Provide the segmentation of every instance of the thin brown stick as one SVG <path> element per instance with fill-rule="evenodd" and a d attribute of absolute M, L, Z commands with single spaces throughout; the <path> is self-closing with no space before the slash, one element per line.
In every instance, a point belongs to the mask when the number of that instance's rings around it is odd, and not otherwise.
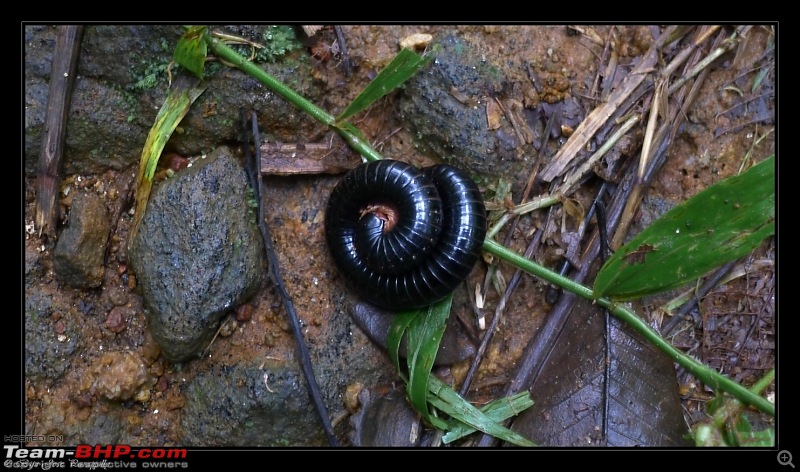
<path fill-rule="evenodd" d="M 268 268 L 270 277 L 279 293 L 283 305 L 287 313 L 298 347 L 301 368 L 305 377 L 309 393 L 319 416 L 330 445 L 336 447 L 340 445 L 334 431 L 315 376 L 309 350 L 303 336 L 299 318 L 295 310 L 292 299 L 286 288 L 281 275 L 279 263 L 270 232 L 264 216 L 262 200 L 264 193 L 262 187 L 260 164 L 262 160 L 260 154 L 261 141 L 255 111 L 251 115 L 251 123 L 252 127 L 248 133 L 246 114 L 242 109 L 243 143 L 246 159 L 246 169 L 258 206 L 258 226 L 263 240 L 268 261 Z M 252 139 L 254 152 L 250 157 L 250 143 Z"/>
<path fill-rule="evenodd" d="M 35 221 L 40 237 L 43 233 L 54 238 L 57 221 L 56 199 L 60 182 L 61 163 L 68 112 L 75 76 L 83 27 L 79 25 L 63 25 L 59 27 L 53 60 L 47 106 L 37 171 L 37 204 Z"/>
<path fill-rule="evenodd" d="M 738 38 L 742 37 L 746 33 L 747 29 L 741 28 L 736 31 L 728 40 L 714 49 L 709 55 L 699 62 L 690 70 L 685 72 L 683 76 L 670 86 L 668 92 L 668 96 L 675 92 L 674 91 L 683 86 L 685 82 L 693 78 L 699 73 L 707 68 L 713 62 L 724 54 L 732 49 L 737 43 Z"/>
<path fill-rule="evenodd" d="M 727 263 L 713 272 L 708 278 L 700 289 L 696 291 L 694 295 L 677 311 L 669 321 L 665 323 L 661 330 L 662 336 L 666 338 L 670 336 L 672 332 L 684 318 L 699 302 L 709 291 L 718 285 L 721 280 L 725 277 L 738 262 L 736 259 Z"/>
<path fill-rule="evenodd" d="M 611 26 L 604 51 L 604 58 L 607 50 L 608 56 L 605 67 L 604 67 L 602 88 L 600 92 L 600 98 L 603 102 L 607 101 L 611 88 L 613 85 L 617 67 L 618 65 L 618 55 L 615 48 L 613 46 L 615 35 L 615 27 Z M 593 85 L 593 93 L 596 93 L 596 88 L 597 84 Z M 598 66 L 598 77 L 601 69 Z"/>
<path fill-rule="evenodd" d="M 338 44 L 340 53 L 342 58 L 342 63 L 344 71 L 345 76 L 348 77 L 351 75 L 351 68 L 352 70 L 351 60 L 347 49 L 346 42 L 342 28 L 340 25 L 334 25 L 334 28 L 337 39 Z"/>
<path fill-rule="evenodd" d="M 483 357 L 496 329 L 498 323 L 504 312 L 508 300 L 511 296 L 519 283 L 523 274 L 522 270 L 517 267 L 506 290 L 497 306 L 492 320 L 489 327 L 485 333 L 459 391 L 459 395 L 466 396 L 473 379 L 483 359 Z M 534 251 L 538 246 L 541 240 L 541 236 L 542 232 L 538 232 L 536 236 L 532 239 L 525 252 L 524 257 L 528 258 L 532 257 Z"/>

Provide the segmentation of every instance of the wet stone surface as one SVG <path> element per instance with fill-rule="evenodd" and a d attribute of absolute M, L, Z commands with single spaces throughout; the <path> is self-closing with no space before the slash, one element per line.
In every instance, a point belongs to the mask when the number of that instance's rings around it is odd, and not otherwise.
<path fill-rule="evenodd" d="M 191 446 L 249 446 L 254 447 L 291 446 L 312 446 L 326 440 L 315 411 L 307 403 L 308 394 L 302 374 L 293 360 L 289 362 L 270 362 L 260 369 L 260 361 L 243 365 L 221 366 L 205 372 L 194 379 L 186 388 L 186 403 L 182 411 L 181 422 L 184 444 Z"/>
<path fill-rule="evenodd" d="M 526 144 L 518 139 L 509 123 L 505 121 L 503 126 L 491 130 L 487 122 L 487 99 L 492 107 L 496 102 L 490 97 L 498 94 L 506 79 L 503 68 L 482 54 L 477 46 L 457 36 L 453 35 L 442 38 L 432 47 L 434 58 L 429 68 L 410 79 L 400 102 L 400 113 L 417 135 L 417 144 L 447 162 L 468 169 L 474 175 L 497 177 L 504 174 L 512 179 L 521 166 L 514 161 L 522 162 L 523 148 Z M 508 165 L 497 165 L 502 161 L 507 161 Z"/>
<path fill-rule="evenodd" d="M 167 357 L 174 361 L 187 360 L 209 345 L 222 315 L 255 294 L 264 279 L 264 260 L 262 239 L 256 225 L 255 216 L 247 202 L 251 195 L 244 170 L 229 149 L 222 147 L 161 185 L 154 190 L 141 225 L 132 245 L 130 256 L 148 308 L 148 317 L 153 334 Z"/>
<path fill-rule="evenodd" d="M 95 288 L 101 285 L 104 272 L 104 256 L 111 226 L 107 209 L 101 198 L 95 194 L 89 193 L 81 194 L 75 197 L 71 208 L 69 224 L 59 238 L 55 248 L 54 257 L 55 276 L 64 283 L 73 287 L 86 288 Z"/>
<path fill-rule="evenodd" d="M 54 301 L 52 295 L 45 290 L 30 291 L 25 300 L 25 376 L 34 379 L 56 379 L 62 376 L 69 368 L 72 359 L 71 355 L 76 352 L 82 337 L 74 312 L 70 312 L 67 308 L 59 305 L 58 300 Z"/>

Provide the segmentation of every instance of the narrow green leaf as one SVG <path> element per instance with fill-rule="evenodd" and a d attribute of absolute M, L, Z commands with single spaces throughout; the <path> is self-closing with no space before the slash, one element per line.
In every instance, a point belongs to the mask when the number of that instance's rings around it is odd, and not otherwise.
<path fill-rule="evenodd" d="M 197 76 L 198 78 L 203 79 L 203 74 L 206 56 L 207 56 L 207 45 L 203 38 L 206 28 L 203 26 L 192 26 L 183 34 L 176 47 L 174 53 L 174 61 L 179 64 Z"/>
<path fill-rule="evenodd" d="M 404 48 L 385 69 L 381 71 L 378 75 L 336 119 L 337 123 L 347 119 L 368 107 L 373 103 L 398 87 L 412 76 L 422 67 L 430 61 L 431 57 L 422 57 L 410 50 Z"/>
<path fill-rule="evenodd" d="M 399 348 L 403 337 L 410 324 L 418 317 L 422 315 L 422 310 L 413 310 L 395 314 L 393 319 L 387 337 L 387 349 L 390 359 L 395 367 L 395 371 L 407 382 L 407 379 L 400 368 L 399 357 Z"/>
<path fill-rule="evenodd" d="M 615 300 L 629 300 L 679 287 L 705 274 L 716 267 L 748 254 L 764 239 L 774 234 L 775 224 L 775 160 L 772 156 L 741 174 L 724 180 L 708 188 L 669 211 L 615 253 L 602 267 L 595 280 L 593 297 L 598 298 L 606 296 Z"/>
<path fill-rule="evenodd" d="M 135 197 L 136 207 L 129 239 L 130 241 L 136 233 L 140 221 L 144 214 L 152 185 L 152 180 L 161 154 L 166 143 L 182 119 L 188 112 L 192 104 L 205 90 L 205 86 L 192 84 L 198 80 L 185 75 L 181 79 L 176 80 L 170 93 L 166 98 L 149 133 L 141 154 L 136 186 Z"/>
<path fill-rule="evenodd" d="M 737 445 L 743 447 L 775 447 L 775 433 L 774 428 L 770 427 L 761 431 L 751 431 L 743 432 L 737 431 Z"/>
<path fill-rule="evenodd" d="M 495 400 L 479 410 L 490 420 L 498 423 L 517 415 L 526 409 L 532 406 L 533 402 L 527 390 L 512 396 Z M 448 424 L 448 430 L 442 439 L 445 445 L 466 436 L 476 431 L 476 429 L 471 427 L 458 418 L 453 418 Z M 459 401 L 466 401 L 459 396 Z"/>
<path fill-rule="evenodd" d="M 408 346 L 408 356 L 407 360 L 409 371 L 407 390 L 409 400 L 416 411 L 420 412 L 424 417 L 430 421 L 430 414 L 427 407 L 428 394 L 428 380 L 434 377 L 430 375 L 446 325 L 446 321 L 450 311 L 452 299 L 452 294 L 443 300 L 428 307 L 426 313 L 413 319 L 407 328 Z"/>
<path fill-rule="evenodd" d="M 536 445 L 496 423 L 527 409 L 532 403 L 527 392 L 509 398 L 497 400 L 484 407 L 485 413 L 472 406 L 456 392 L 431 375 L 431 371 L 451 308 L 452 295 L 447 298 L 425 309 L 398 313 L 394 318 L 387 337 L 387 343 L 389 355 L 396 369 L 407 383 L 407 394 L 412 407 L 423 416 L 428 423 L 441 430 L 448 431 L 446 442 L 450 442 L 478 430 L 484 431 L 510 443 L 526 446 Z M 404 335 L 407 335 L 408 349 L 407 363 L 409 374 L 407 380 L 400 369 L 399 358 L 399 347 Z M 428 409 L 429 403 L 452 417 L 449 422 L 435 416 Z"/>
<path fill-rule="evenodd" d="M 430 381 L 430 394 L 427 399 L 432 405 L 443 412 L 473 428 L 484 432 L 507 442 L 520 446 L 535 447 L 535 443 L 493 421 L 482 412 L 461 397 L 458 393 L 432 375 Z"/>
<path fill-rule="evenodd" d="M 146 169 L 145 175 L 147 180 L 152 180 L 162 151 L 166 143 L 182 119 L 188 112 L 191 105 L 205 89 L 204 85 L 187 89 L 175 88 L 166 98 L 148 135 L 143 151 L 142 156 Z"/>

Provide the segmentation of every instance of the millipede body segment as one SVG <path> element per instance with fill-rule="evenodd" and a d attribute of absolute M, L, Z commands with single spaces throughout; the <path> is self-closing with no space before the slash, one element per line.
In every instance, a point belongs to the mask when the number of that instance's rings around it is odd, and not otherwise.
<path fill-rule="evenodd" d="M 479 258 L 487 227 L 485 206 L 479 189 L 467 174 L 450 165 L 438 165 L 421 169 L 399 161 L 382 160 L 363 164 L 349 172 L 335 187 L 329 200 L 325 219 L 326 239 L 334 261 L 361 297 L 374 304 L 396 310 L 424 307 L 442 299 L 466 278 Z"/>

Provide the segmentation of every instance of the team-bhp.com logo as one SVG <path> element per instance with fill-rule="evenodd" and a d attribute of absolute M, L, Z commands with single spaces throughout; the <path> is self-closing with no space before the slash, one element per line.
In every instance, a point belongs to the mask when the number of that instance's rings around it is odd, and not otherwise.
<path fill-rule="evenodd" d="M 126 445 L 93 445 L 82 444 L 71 448 L 49 448 L 23 447 L 15 445 L 4 445 L 5 456 L 4 464 L 6 468 L 36 469 L 69 468 L 107 469 L 114 468 L 188 468 L 187 455 L 187 450 L 180 448 L 136 448 Z"/>

